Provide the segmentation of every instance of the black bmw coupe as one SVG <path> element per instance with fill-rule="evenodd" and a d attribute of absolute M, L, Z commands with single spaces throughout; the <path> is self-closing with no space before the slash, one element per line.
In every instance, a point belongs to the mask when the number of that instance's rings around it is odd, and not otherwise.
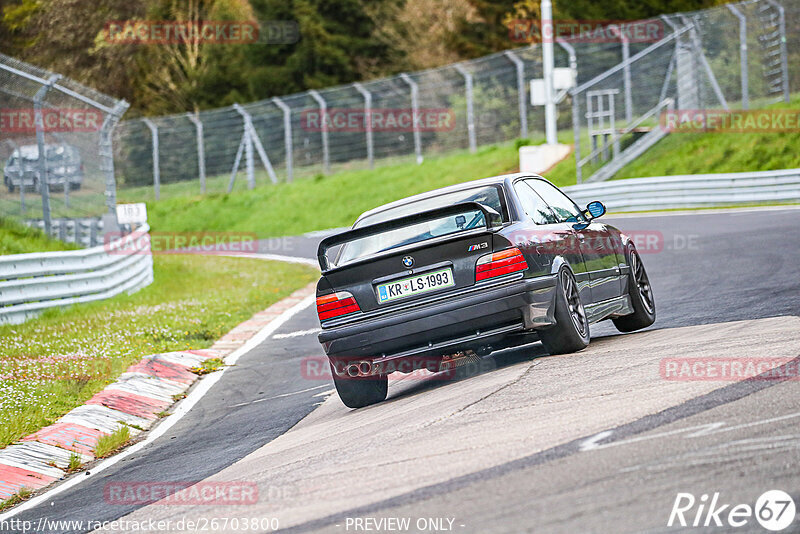
<path fill-rule="evenodd" d="M 564 193 L 539 175 L 511 174 L 468 182 L 410 197 L 376 208 L 361 215 L 350 230 L 327 237 L 319 245 L 318 256 L 322 274 L 317 287 L 317 308 L 322 330 L 318 337 L 328 355 L 337 391 L 344 404 L 353 409 L 385 400 L 391 372 L 444 371 L 500 349 L 540 340 L 551 355 L 583 350 L 590 341 L 590 324 L 609 318 L 620 331 L 627 332 L 647 327 L 655 321 L 655 302 L 646 271 L 632 240 L 612 226 L 596 221 L 606 210 L 598 200 L 581 209 Z"/>

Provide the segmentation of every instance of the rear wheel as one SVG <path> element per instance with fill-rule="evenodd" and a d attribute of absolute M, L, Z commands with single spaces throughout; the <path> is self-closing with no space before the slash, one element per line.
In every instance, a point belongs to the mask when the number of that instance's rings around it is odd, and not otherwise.
<path fill-rule="evenodd" d="M 546 350 L 551 354 L 561 354 L 575 352 L 588 346 L 590 338 L 588 317 L 581 301 L 577 283 L 571 271 L 564 266 L 559 272 L 556 292 L 555 313 L 556 325 L 539 332 L 539 336 Z"/>
<path fill-rule="evenodd" d="M 359 377 L 339 376 L 336 372 L 332 363 L 331 365 L 331 371 L 336 389 L 340 398 L 345 405 L 350 408 L 359 408 L 380 402 L 386 399 L 388 391 L 388 375 L 380 375 L 373 377 Z"/>
<path fill-rule="evenodd" d="M 632 314 L 612 319 L 615 326 L 620 332 L 629 332 L 641 329 L 652 325 L 655 320 L 655 301 L 648 277 L 641 259 L 633 246 L 629 246 L 626 256 L 630 267 L 628 290 L 634 313 Z"/>
<path fill-rule="evenodd" d="M 7 182 L 7 186 L 9 193 L 14 193 L 15 189 L 12 183 L 11 182 Z"/>

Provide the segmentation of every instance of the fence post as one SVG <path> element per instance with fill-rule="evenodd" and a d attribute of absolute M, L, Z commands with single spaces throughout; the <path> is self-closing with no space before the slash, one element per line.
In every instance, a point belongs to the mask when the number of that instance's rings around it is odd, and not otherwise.
<path fill-rule="evenodd" d="M 726 111 L 729 107 L 709 63 L 703 51 L 702 43 L 697 31 L 698 25 L 696 18 L 694 18 L 690 21 L 683 14 L 678 17 L 688 25 L 691 25 L 690 36 L 695 52 L 695 57 L 698 58 L 705 71 L 717 99 Z M 701 105 L 705 105 L 704 101 Z"/>
<path fill-rule="evenodd" d="M 472 74 L 465 69 L 462 64 L 457 63 L 453 67 L 465 78 L 465 92 L 467 112 L 467 126 L 469 146 L 470 152 L 474 153 L 477 149 L 475 130 L 474 119 L 473 92 L 473 79 Z"/>
<path fill-rule="evenodd" d="M 374 147 L 372 125 L 372 116 L 371 112 L 372 108 L 372 96 L 370 92 L 364 88 L 362 84 L 356 82 L 353 85 L 356 90 L 361 94 L 364 99 L 364 112 L 365 120 L 366 140 L 367 156 L 370 170 L 374 168 Z"/>
<path fill-rule="evenodd" d="M 737 8 L 732 4 L 727 4 L 726 6 L 732 14 L 738 18 L 739 22 L 740 58 L 741 91 L 742 107 L 745 110 L 749 109 L 748 64 L 747 55 L 748 57 L 747 46 L 747 25 L 745 15 Z"/>
<path fill-rule="evenodd" d="M 580 111 L 579 96 L 571 90 L 570 91 L 572 102 L 572 119 L 574 143 L 574 153 L 576 164 L 576 183 L 580 184 L 582 181 L 582 171 L 579 164 L 580 158 Z M 556 42 L 568 53 L 570 70 L 577 73 L 577 58 L 575 50 L 573 46 L 567 42 L 557 38 Z"/>
<path fill-rule="evenodd" d="M 112 133 L 122 116 L 130 105 L 125 100 L 120 100 L 115 105 L 111 112 L 106 114 L 101 130 L 99 146 L 100 168 L 105 174 L 105 187 L 106 204 L 110 214 L 116 215 L 116 184 L 113 151 Z"/>
<path fill-rule="evenodd" d="M 629 57 L 630 59 L 630 46 L 629 39 L 625 33 L 624 24 L 617 27 L 619 28 L 622 51 L 622 59 L 624 64 L 623 75 L 623 82 L 625 109 L 625 113 L 626 123 L 630 124 L 633 120 L 632 86 Z"/>
<path fill-rule="evenodd" d="M 204 140 L 204 130 L 202 121 L 200 120 L 199 113 L 195 112 L 194 114 L 191 113 L 187 113 L 187 117 L 192 121 L 195 126 L 196 132 L 197 151 L 199 176 L 201 188 L 201 194 L 206 194 L 206 172 L 205 163 Z"/>
<path fill-rule="evenodd" d="M 327 105 L 323 97 L 315 90 L 310 90 L 309 93 L 312 98 L 320 105 L 322 124 L 321 131 L 322 138 L 323 158 L 323 170 L 324 174 L 329 174 L 330 168 L 328 130 Z"/>
<path fill-rule="evenodd" d="M 514 64 L 516 68 L 518 95 L 518 103 L 520 119 L 520 135 L 523 139 L 528 137 L 527 109 L 525 89 L 524 68 L 524 62 L 511 51 L 507 51 L 503 54 Z"/>
<path fill-rule="evenodd" d="M 423 160 L 418 115 L 419 115 L 418 100 L 418 84 L 405 73 L 401 73 L 400 77 L 410 88 L 412 112 L 412 125 L 416 159 L 417 164 L 421 164 Z"/>
<path fill-rule="evenodd" d="M 142 120 L 149 129 L 150 129 L 152 141 L 153 180 L 154 185 L 155 199 L 156 201 L 160 200 L 160 179 L 159 156 L 159 143 L 158 126 L 149 119 L 145 118 Z"/>
<path fill-rule="evenodd" d="M 285 154 L 287 177 L 287 182 L 293 182 L 293 153 L 291 117 L 291 110 L 279 97 L 273 97 L 272 100 L 283 112 L 284 139 L 285 145 Z"/>
<path fill-rule="evenodd" d="M 45 233 L 49 236 L 51 232 L 51 216 L 49 198 L 49 186 L 47 176 L 47 172 L 46 149 L 44 135 L 44 123 L 42 113 L 42 101 L 53 84 L 61 78 L 61 75 L 53 75 L 48 79 L 46 83 L 39 88 L 35 94 L 34 99 L 35 127 L 37 144 L 39 169 L 39 185 L 41 194 L 42 202 L 43 219 L 45 228 Z M 24 183 L 21 183 L 21 187 L 24 187 Z"/>
<path fill-rule="evenodd" d="M 780 45 L 780 49 L 782 72 L 782 76 L 784 100 L 788 104 L 790 101 L 789 75 L 787 51 L 786 42 L 785 13 L 785 9 L 780 3 L 775 0 L 766 0 L 769 4 L 773 6 L 778 10 L 779 14 Z"/>
<path fill-rule="evenodd" d="M 232 106 L 243 117 L 243 129 L 244 129 L 242 141 L 244 145 L 247 177 L 248 185 L 248 189 L 252 189 L 255 187 L 254 164 L 252 127 L 250 115 L 237 103 Z M 237 161 L 235 171 L 238 171 L 238 163 Z"/>

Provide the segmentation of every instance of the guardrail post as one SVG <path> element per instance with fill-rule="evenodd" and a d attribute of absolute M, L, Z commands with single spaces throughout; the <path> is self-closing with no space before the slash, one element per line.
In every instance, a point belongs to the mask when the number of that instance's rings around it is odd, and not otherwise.
<path fill-rule="evenodd" d="M 201 189 L 201 194 L 206 194 L 206 172 L 205 163 L 204 140 L 204 130 L 202 121 L 200 120 L 199 113 L 195 112 L 194 114 L 190 113 L 187 113 L 187 117 L 195 124 L 199 177 Z"/>
<path fill-rule="evenodd" d="M 310 90 L 309 94 L 317 103 L 320 107 L 321 115 L 321 131 L 323 155 L 323 170 L 324 174 L 329 174 L 330 170 L 329 148 L 328 139 L 328 128 L 327 105 L 323 97 L 315 90 Z"/>
<path fill-rule="evenodd" d="M 153 179 L 155 198 L 156 201 L 160 200 L 160 182 L 159 147 L 159 143 L 158 126 L 149 119 L 145 118 L 142 120 L 149 129 L 150 129 L 152 142 Z"/>
<path fill-rule="evenodd" d="M 372 124 L 372 96 L 370 92 L 364 88 L 362 84 L 354 82 L 353 87 L 361 94 L 364 99 L 364 112 L 365 120 L 366 140 L 367 156 L 370 170 L 374 168 L 374 150 Z"/>
<path fill-rule="evenodd" d="M 455 64 L 454 67 L 465 79 L 465 92 L 467 112 L 467 127 L 469 146 L 470 152 L 475 153 L 477 149 L 476 137 L 474 119 L 473 92 L 473 76 L 460 64 Z"/>
<path fill-rule="evenodd" d="M 514 64 L 516 68 L 518 95 L 518 103 L 520 119 L 520 135 L 523 139 L 528 137 L 527 108 L 525 91 L 524 62 L 511 51 L 507 51 L 503 54 Z"/>
<path fill-rule="evenodd" d="M 737 17 L 739 21 L 740 61 L 740 68 L 742 108 L 745 110 L 749 109 L 748 65 L 747 36 L 747 23 L 745 15 L 737 8 L 732 4 L 725 5 L 733 15 Z"/>
<path fill-rule="evenodd" d="M 407 73 L 401 73 L 400 77 L 410 88 L 412 112 L 412 125 L 416 159 L 417 164 L 421 164 L 423 160 L 419 126 L 418 85 Z"/>
<path fill-rule="evenodd" d="M 775 0 L 766 0 L 769 4 L 773 6 L 778 10 L 779 15 L 780 49 L 782 72 L 782 76 L 784 100 L 788 104 L 790 101 L 789 75 L 786 39 L 785 16 L 785 9 L 780 3 Z"/>
<path fill-rule="evenodd" d="M 105 178 L 105 188 L 106 204 L 110 214 L 116 215 L 116 186 L 113 150 L 112 134 L 119 120 L 128 108 L 129 104 L 125 100 L 120 100 L 115 105 L 110 112 L 106 114 L 101 128 L 99 144 L 100 170 L 104 172 Z"/>
<path fill-rule="evenodd" d="M 61 75 L 53 75 L 37 91 L 34 96 L 35 127 L 37 144 L 39 169 L 39 184 L 42 201 L 43 220 L 46 234 L 50 236 L 51 230 L 51 215 L 49 197 L 49 185 L 47 177 L 47 172 L 46 149 L 44 135 L 44 125 L 42 113 L 42 101 L 53 84 L 61 78 Z M 20 187 L 24 187 L 23 182 Z"/>
<path fill-rule="evenodd" d="M 287 182 L 293 182 L 293 144 L 292 135 L 291 114 L 291 110 L 279 97 L 273 97 L 272 100 L 283 112 L 284 139 L 285 147 L 285 154 L 287 177 Z"/>

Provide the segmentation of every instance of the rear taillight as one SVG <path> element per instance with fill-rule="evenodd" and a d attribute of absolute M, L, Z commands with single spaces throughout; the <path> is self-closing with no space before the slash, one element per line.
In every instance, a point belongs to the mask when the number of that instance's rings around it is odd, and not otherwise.
<path fill-rule="evenodd" d="M 347 292 L 338 292 L 333 294 L 317 297 L 316 301 L 318 314 L 320 321 L 349 314 L 361 310 L 351 293 Z"/>
<path fill-rule="evenodd" d="M 518 248 L 511 248 L 498 252 L 485 255 L 478 259 L 476 266 L 476 281 L 482 280 L 524 270 L 529 268 L 521 252 Z"/>

